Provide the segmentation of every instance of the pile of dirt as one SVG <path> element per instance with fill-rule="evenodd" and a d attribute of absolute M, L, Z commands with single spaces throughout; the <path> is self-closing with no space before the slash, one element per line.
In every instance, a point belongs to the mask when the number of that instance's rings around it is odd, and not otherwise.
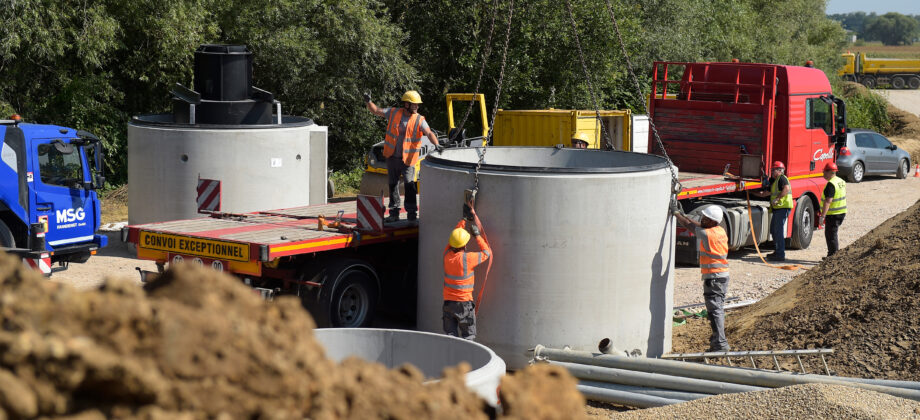
<path fill-rule="evenodd" d="M 426 386 L 420 370 L 408 365 L 390 370 L 379 364 L 350 359 L 337 365 L 328 359 L 312 333 L 314 322 L 295 298 L 281 298 L 274 302 L 265 302 L 233 278 L 194 266 L 176 268 L 142 289 L 125 282 L 109 281 L 97 291 L 80 292 L 61 284 L 45 280 L 11 257 L 0 254 L 0 418 L 77 415 L 87 418 L 266 418 L 360 419 L 489 418 L 491 409 L 465 387 L 463 375 L 468 366 L 446 369 L 444 380 Z M 506 415 L 512 418 L 568 418 L 584 414 L 584 401 L 575 389 L 574 380 L 565 371 L 527 370 L 503 383 L 502 397 L 508 400 Z M 547 403 L 568 410 L 563 417 L 553 409 L 536 407 Z"/>
<path fill-rule="evenodd" d="M 684 403 L 650 409 L 614 414 L 612 419 L 705 419 L 714 418 L 737 419 L 825 419 L 829 418 L 846 419 L 920 419 L 920 403 L 871 391 L 841 386 L 818 384 L 807 384 L 763 391 L 733 394 L 724 394 Z"/>
<path fill-rule="evenodd" d="M 920 303 L 920 216 L 920 201 L 812 269 L 797 277 L 758 303 L 728 314 L 726 324 L 728 339 L 734 350 L 833 348 L 836 352 L 827 359 L 830 369 L 839 375 L 895 379 L 920 380 L 920 320 L 916 309 Z M 675 352 L 700 351 L 706 347 L 710 333 L 706 320 L 696 320 L 674 329 L 673 344 Z M 811 371 L 820 371 L 820 360 L 811 363 Z"/>
<path fill-rule="evenodd" d="M 904 111 L 889 104 L 887 108 L 887 112 L 891 122 L 890 129 L 885 133 L 893 143 L 910 153 L 911 161 L 915 163 L 920 163 L 920 117 L 908 112 Z"/>

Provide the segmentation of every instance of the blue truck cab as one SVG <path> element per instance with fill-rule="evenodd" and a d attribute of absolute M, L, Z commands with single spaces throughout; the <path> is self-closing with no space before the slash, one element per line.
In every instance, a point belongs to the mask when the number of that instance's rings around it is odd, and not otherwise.
<path fill-rule="evenodd" d="M 28 258 L 30 253 L 50 258 L 50 264 L 58 263 L 62 270 L 71 262 L 84 263 L 100 248 L 106 246 L 108 237 L 96 233 L 100 226 L 101 208 L 96 191 L 104 182 L 102 163 L 103 150 L 101 141 L 91 133 L 55 125 L 21 123 L 17 115 L 10 120 L 0 120 L 0 136 L 3 140 L 0 163 L 0 249 Z"/>

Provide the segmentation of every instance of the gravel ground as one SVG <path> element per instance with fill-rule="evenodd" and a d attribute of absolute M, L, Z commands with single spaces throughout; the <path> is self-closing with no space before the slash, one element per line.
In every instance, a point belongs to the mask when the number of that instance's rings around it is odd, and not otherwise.
<path fill-rule="evenodd" d="M 903 110 L 914 114 L 920 116 L 920 91 L 916 90 L 900 90 L 876 89 L 872 91 L 879 94 L 887 99 L 891 105 Z"/>

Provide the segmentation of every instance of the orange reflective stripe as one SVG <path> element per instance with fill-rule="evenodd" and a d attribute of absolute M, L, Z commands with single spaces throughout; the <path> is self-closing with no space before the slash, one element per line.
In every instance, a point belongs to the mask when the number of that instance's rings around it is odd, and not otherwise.
<path fill-rule="evenodd" d="M 384 148 L 383 153 L 386 158 L 392 156 L 395 151 L 397 138 L 398 138 L 398 125 L 401 120 L 403 112 L 401 108 L 390 112 L 388 123 L 385 134 Z"/>
<path fill-rule="evenodd" d="M 403 161 L 408 166 L 413 166 L 418 162 L 421 149 L 421 139 L 422 135 L 420 127 L 424 117 L 418 114 L 412 114 L 407 124 L 403 147 Z"/>

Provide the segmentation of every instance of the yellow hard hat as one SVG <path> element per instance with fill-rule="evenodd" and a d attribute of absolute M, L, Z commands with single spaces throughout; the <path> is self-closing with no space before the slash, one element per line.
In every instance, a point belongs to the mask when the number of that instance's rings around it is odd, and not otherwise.
<path fill-rule="evenodd" d="M 572 140 L 579 140 L 584 142 L 588 144 L 591 144 L 590 138 L 589 136 L 586 132 L 580 131 L 578 132 L 577 132 L 572 136 Z"/>
<path fill-rule="evenodd" d="M 422 100 L 420 95 L 417 91 L 413 90 L 409 90 L 404 93 L 400 101 L 413 103 L 417 104 L 421 104 Z"/>
<path fill-rule="evenodd" d="M 470 234 L 463 228 L 457 228 L 452 231 L 449 241 L 449 245 L 454 248 L 463 248 L 468 242 L 470 238 Z"/>

